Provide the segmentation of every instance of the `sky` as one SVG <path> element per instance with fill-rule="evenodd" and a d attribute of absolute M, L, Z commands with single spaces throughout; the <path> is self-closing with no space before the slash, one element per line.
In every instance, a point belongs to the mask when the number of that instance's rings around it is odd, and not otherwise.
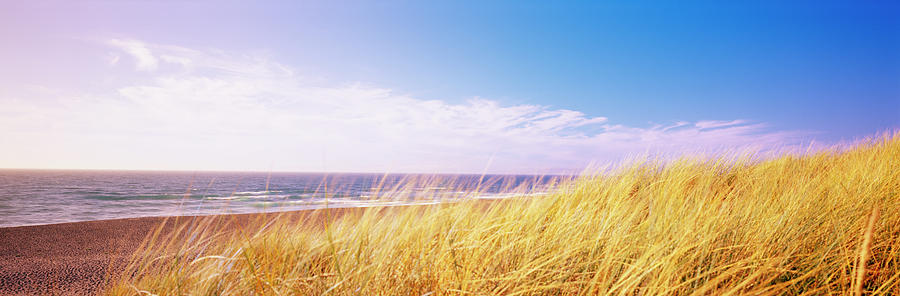
<path fill-rule="evenodd" d="M 0 1 L 0 168 L 290 171 L 544 174 L 576 171 L 641 155 L 680 155 L 744 149 L 785 149 L 842 143 L 900 128 L 900 4 L 874 1 L 757 2 L 744 4 L 697 1 L 554 3 L 484 1 L 414 2 L 386 1 L 36 1 Z"/>

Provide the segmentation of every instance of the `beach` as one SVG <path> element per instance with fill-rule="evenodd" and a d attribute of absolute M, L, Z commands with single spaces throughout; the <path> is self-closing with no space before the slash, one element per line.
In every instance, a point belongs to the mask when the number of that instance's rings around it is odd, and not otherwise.
<path fill-rule="evenodd" d="M 94 295 L 103 290 L 109 277 L 118 275 L 123 271 L 131 256 L 140 246 L 147 234 L 155 230 L 164 223 L 163 233 L 170 231 L 177 225 L 194 222 L 198 219 L 220 219 L 223 229 L 240 229 L 262 219 L 273 218 L 278 215 L 303 223 L 315 224 L 322 221 L 325 216 L 323 210 L 308 210 L 283 213 L 220 215 L 216 216 L 148 217 L 0 228 L 0 295 Z M 330 209 L 329 217 L 335 218 L 350 212 L 361 212 L 364 208 L 346 208 L 342 209 Z"/>
<path fill-rule="evenodd" d="M 449 1 L 146 1 L 0 0 L 0 295 L 198 296 L 377 295 L 463 296 L 714 295 L 900 295 L 900 1 L 818 1 L 815 5 L 769 1 L 670 3 L 563 1 Z"/>

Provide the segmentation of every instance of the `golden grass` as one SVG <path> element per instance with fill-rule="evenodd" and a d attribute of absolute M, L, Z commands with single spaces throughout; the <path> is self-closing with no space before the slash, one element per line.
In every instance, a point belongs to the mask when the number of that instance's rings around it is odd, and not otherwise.
<path fill-rule="evenodd" d="M 788 294 L 795 295 L 846 294 L 900 294 L 900 133 L 892 133 L 843 149 L 801 156 L 789 155 L 758 162 L 749 157 L 708 160 L 680 160 L 663 165 L 651 162 L 636 163 L 612 174 L 586 175 L 564 184 L 550 195 L 489 202 L 470 201 L 432 206 L 375 208 L 335 218 L 292 223 L 277 218 L 252 231 L 217 232 L 211 223 L 178 232 L 180 238 L 153 238 L 136 257 L 131 269 L 109 290 L 109 294 L 208 295 L 322 295 L 589 295 L 604 294 L 679 295 Z"/>

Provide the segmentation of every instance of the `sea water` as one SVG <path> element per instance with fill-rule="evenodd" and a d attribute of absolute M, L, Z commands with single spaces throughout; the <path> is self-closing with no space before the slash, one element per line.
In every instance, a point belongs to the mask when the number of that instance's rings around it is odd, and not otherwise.
<path fill-rule="evenodd" d="M 512 196 L 529 196 L 546 192 L 559 178 L 550 176 L 502 175 L 446 175 L 285 173 L 245 172 L 187 172 L 119 171 L 17 170 L 0 170 L 0 227 L 31 225 L 150 216 L 201 215 L 236 213 L 253 213 L 339 207 L 383 206 L 451 202 L 469 198 L 502 198 Z"/>

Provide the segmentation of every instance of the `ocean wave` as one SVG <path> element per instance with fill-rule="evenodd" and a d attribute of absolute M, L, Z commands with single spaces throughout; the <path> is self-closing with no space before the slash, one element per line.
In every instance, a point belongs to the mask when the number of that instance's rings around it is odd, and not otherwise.
<path fill-rule="evenodd" d="M 114 194 L 105 194 L 101 195 L 85 195 L 84 198 L 88 199 L 109 201 L 124 200 L 168 200 L 181 199 L 185 198 L 185 194 L 167 194 L 145 195 L 136 195 Z"/>
<path fill-rule="evenodd" d="M 273 193 L 280 193 L 284 191 L 276 190 L 271 190 L 267 191 L 263 190 L 264 191 L 250 191 L 234 192 L 234 195 L 261 195 Z"/>

